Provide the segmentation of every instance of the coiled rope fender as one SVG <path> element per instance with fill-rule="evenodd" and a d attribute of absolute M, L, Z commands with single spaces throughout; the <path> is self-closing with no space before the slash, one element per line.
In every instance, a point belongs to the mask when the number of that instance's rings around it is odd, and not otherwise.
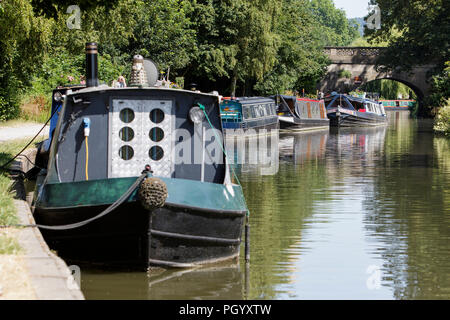
<path fill-rule="evenodd" d="M 149 177 L 144 179 L 140 185 L 138 193 L 138 197 L 142 206 L 148 210 L 153 210 L 157 208 L 163 207 L 166 199 L 168 195 L 167 185 L 161 179 L 154 177 Z"/>

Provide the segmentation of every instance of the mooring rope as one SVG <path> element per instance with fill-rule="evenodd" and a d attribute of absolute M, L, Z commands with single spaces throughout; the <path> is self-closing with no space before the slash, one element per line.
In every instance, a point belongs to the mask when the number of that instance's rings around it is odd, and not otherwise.
<path fill-rule="evenodd" d="M 246 215 L 245 234 L 245 259 L 248 263 L 250 259 L 249 244 L 249 234 L 250 230 L 249 221 L 250 210 L 248 208 L 244 197 L 243 202 L 244 205 L 247 209 Z M 212 129 L 216 139 L 218 142 L 226 158 L 228 159 L 228 157 L 225 148 L 217 134 L 215 128 L 212 124 L 205 109 L 205 106 L 199 103 L 197 103 L 197 104 L 203 112 L 211 128 Z M 241 184 L 234 169 L 234 167 L 230 166 L 233 174 L 238 184 L 241 188 L 242 190 L 242 186 Z"/>
<path fill-rule="evenodd" d="M 24 174 L 24 172 L 20 170 L 10 169 L 6 167 L 19 156 L 20 156 L 23 151 L 37 138 L 42 131 L 47 125 L 50 121 L 54 115 L 58 110 L 58 108 L 55 108 L 55 109 L 51 115 L 41 128 L 37 133 L 22 150 L 18 153 L 12 158 L 5 163 L 0 166 L 0 170 L 2 171 L 15 172 L 20 172 Z"/>
<path fill-rule="evenodd" d="M 147 172 L 144 171 L 129 188 L 126 192 L 107 208 L 99 214 L 93 217 L 83 221 L 71 224 L 53 226 L 37 224 L 18 224 L 4 225 L 0 225 L 0 228 L 21 227 L 37 227 L 42 229 L 53 230 L 66 230 L 78 228 L 88 224 L 94 221 L 99 219 L 115 210 L 119 206 L 127 200 L 127 199 L 132 193 L 140 184 L 147 176 Z"/>

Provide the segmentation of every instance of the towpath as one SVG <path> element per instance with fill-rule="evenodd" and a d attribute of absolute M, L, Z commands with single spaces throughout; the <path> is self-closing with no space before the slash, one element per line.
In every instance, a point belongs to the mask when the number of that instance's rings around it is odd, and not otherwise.
<path fill-rule="evenodd" d="M 3 142 L 11 140 L 26 138 L 31 138 L 37 134 L 41 128 L 42 128 L 43 124 L 30 122 L 16 122 L 18 123 L 9 124 L 5 125 L 0 122 L 0 142 Z M 46 126 L 44 130 L 39 135 L 48 135 L 49 131 L 49 126 Z"/>

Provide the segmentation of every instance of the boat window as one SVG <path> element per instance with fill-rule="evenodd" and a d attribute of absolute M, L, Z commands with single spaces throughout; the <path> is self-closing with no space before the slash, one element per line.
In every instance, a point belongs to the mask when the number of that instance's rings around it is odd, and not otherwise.
<path fill-rule="evenodd" d="M 244 118 L 246 119 L 250 119 L 252 117 L 250 108 L 247 106 L 244 107 L 243 105 L 243 110 Z"/>
<path fill-rule="evenodd" d="M 254 106 L 254 105 L 250 107 L 251 109 L 252 118 L 254 118 L 258 117 L 257 113 L 256 106 Z"/>
<path fill-rule="evenodd" d="M 120 129 L 119 134 L 120 139 L 126 142 L 131 141 L 134 137 L 134 132 L 132 128 L 128 127 L 124 127 Z"/>
<path fill-rule="evenodd" d="M 149 136 L 152 141 L 157 142 L 161 141 L 164 137 L 164 132 L 161 128 L 157 127 L 153 127 L 149 132 Z"/>
<path fill-rule="evenodd" d="M 156 146 L 151 147 L 149 151 L 149 156 L 152 160 L 157 161 L 161 160 L 163 158 L 164 154 L 164 153 L 163 149 L 159 146 L 155 145 Z"/>
<path fill-rule="evenodd" d="M 266 104 L 265 107 L 266 111 L 266 115 L 271 115 L 271 108 L 270 104 Z"/>
<path fill-rule="evenodd" d="M 164 113 L 161 109 L 157 108 L 151 111 L 149 116 L 151 121 L 156 124 L 161 123 L 164 119 Z"/>
<path fill-rule="evenodd" d="M 260 117 L 264 115 L 262 108 L 261 110 L 261 105 L 257 105 L 256 107 L 257 113 L 257 117 Z"/>
<path fill-rule="evenodd" d="M 134 151 L 132 147 L 127 145 L 123 145 L 119 150 L 119 156 L 124 160 L 130 160 L 134 155 Z"/>
<path fill-rule="evenodd" d="M 133 109 L 125 108 L 121 110 L 119 116 L 120 120 L 124 122 L 125 123 L 129 123 L 133 121 L 135 117 Z"/>

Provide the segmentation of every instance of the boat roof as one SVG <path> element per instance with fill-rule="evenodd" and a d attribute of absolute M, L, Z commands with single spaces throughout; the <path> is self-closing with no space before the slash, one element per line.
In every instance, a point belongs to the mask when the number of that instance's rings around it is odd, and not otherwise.
<path fill-rule="evenodd" d="M 93 87 L 87 87 L 76 91 L 71 93 L 72 94 L 76 94 L 92 92 L 116 91 L 118 92 L 121 91 L 125 91 L 123 92 L 134 90 L 148 90 L 155 91 L 159 90 L 166 91 L 181 92 L 193 94 L 198 94 L 206 96 L 213 96 L 220 97 L 215 93 L 206 93 L 198 91 L 187 90 L 183 89 L 168 88 L 162 87 L 134 87 L 134 86 L 119 88 L 115 88 L 105 85 L 99 85 L 101 86 Z"/>
<path fill-rule="evenodd" d="M 333 93 L 329 96 L 325 98 L 328 99 L 333 99 L 337 96 L 338 98 L 339 96 L 347 99 L 352 102 L 364 103 L 368 102 L 376 104 L 377 104 L 381 103 L 379 102 L 365 98 L 362 98 L 350 95 L 344 94 Z"/>
<path fill-rule="evenodd" d="M 318 99 L 313 99 L 305 97 L 301 97 L 286 95 L 276 95 L 280 97 L 281 97 L 285 100 L 292 100 L 292 101 L 296 100 L 301 101 L 305 101 L 320 102 L 320 100 Z M 274 98 L 277 96 L 270 96 Z"/>
<path fill-rule="evenodd" d="M 271 98 L 264 97 L 260 97 L 256 96 L 258 97 L 241 97 L 229 98 L 227 97 L 223 99 L 223 102 L 229 101 L 234 102 L 232 101 L 242 104 L 246 104 L 263 103 L 272 102 L 273 104 L 274 100 Z"/>

